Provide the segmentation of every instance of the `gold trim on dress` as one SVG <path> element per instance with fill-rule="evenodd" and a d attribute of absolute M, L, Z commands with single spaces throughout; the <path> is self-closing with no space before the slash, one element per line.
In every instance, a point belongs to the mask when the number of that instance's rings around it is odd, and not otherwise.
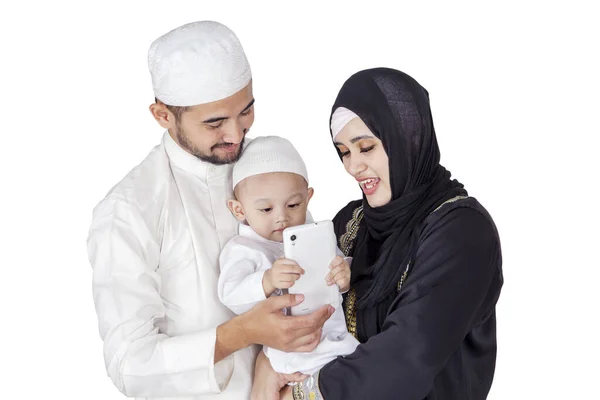
<path fill-rule="evenodd" d="M 339 240 L 340 248 L 344 254 L 347 258 L 351 251 L 363 217 L 363 206 L 361 205 L 353 211 L 352 218 L 347 222 L 346 227 L 346 232 L 341 236 Z"/>
<path fill-rule="evenodd" d="M 345 256 L 349 256 L 355 241 L 363 216 L 363 206 L 361 205 L 355 209 L 352 214 L 352 218 L 346 223 L 346 231 L 339 239 L 340 248 Z M 355 289 L 351 289 L 348 294 L 345 301 L 345 314 L 348 332 L 358 339 L 356 327 L 356 312 L 355 307 L 356 297 L 356 293 Z"/>

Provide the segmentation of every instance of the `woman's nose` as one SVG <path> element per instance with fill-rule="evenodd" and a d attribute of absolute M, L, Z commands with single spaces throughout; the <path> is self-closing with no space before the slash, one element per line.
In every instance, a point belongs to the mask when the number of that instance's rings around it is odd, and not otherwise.
<path fill-rule="evenodd" d="M 366 164 L 362 161 L 360 157 L 353 157 L 348 161 L 347 168 L 346 168 L 348 173 L 353 176 L 356 177 L 366 169 Z"/>

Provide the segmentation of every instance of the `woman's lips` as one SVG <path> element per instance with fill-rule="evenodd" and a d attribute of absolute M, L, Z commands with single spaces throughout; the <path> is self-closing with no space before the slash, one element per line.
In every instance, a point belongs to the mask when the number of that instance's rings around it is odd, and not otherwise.
<path fill-rule="evenodd" d="M 374 194 L 378 188 L 380 182 L 380 178 L 365 178 L 367 179 L 363 179 L 359 180 L 360 187 L 367 196 Z"/>

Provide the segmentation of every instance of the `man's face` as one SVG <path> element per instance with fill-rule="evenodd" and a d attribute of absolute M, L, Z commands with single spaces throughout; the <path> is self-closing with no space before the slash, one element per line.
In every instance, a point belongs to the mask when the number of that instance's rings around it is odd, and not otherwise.
<path fill-rule="evenodd" d="M 178 121 L 170 112 L 169 123 L 167 127 L 171 136 L 185 150 L 204 161 L 214 164 L 228 164 L 237 161 L 240 156 L 245 136 L 254 121 L 254 101 L 251 81 L 246 87 L 233 95 L 221 100 L 195 106 L 182 113 Z"/>

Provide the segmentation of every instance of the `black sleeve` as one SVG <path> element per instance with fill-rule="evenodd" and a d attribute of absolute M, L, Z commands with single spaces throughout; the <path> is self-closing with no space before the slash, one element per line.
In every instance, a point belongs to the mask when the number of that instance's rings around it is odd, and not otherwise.
<path fill-rule="evenodd" d="M 492 313 L 500 290 L 497 284 L 500 274 L 498 263 L 500 255 L 499 240 L 492 222 L 476 210 L 469 208 L 456 208 L 425 228 L 421 236 L 415 259 L 408 277 L 382 328 L 382 332 L 372 337 L 352 354 L 346 357 L 340 357 L 325 366 L 320 372 L 320 387 L 325 400 L 374 398 L 382 399 L 421 400 L 431 392 L 435 378 L 475 324 Z M 498 293 L 490 295 L 493 290 Z"/>
<path fill-rule="evenodd" d="M 345 233 L 345 226 L 352 217 L 354 210 L 362 204 L 362 200 L 355 200 L 350 202 L 344 207 L 339 211 L 333 219 L 333 223 L 336 236 L 338 237 Z"/>

